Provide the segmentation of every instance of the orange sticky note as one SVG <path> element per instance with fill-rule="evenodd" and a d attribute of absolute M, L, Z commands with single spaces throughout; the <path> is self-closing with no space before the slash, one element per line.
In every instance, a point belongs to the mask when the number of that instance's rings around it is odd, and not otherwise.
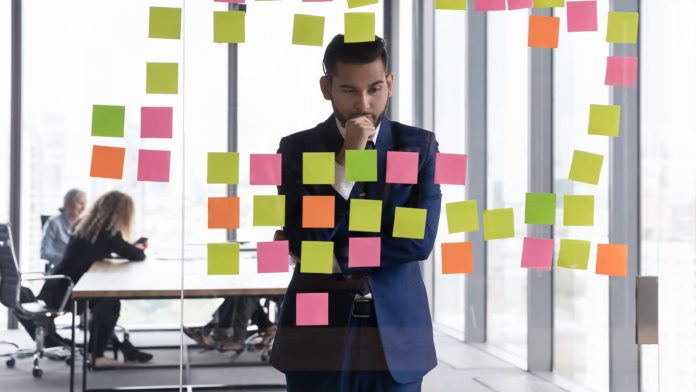
<path fill-rule="evenodd" d="M 442 274 L 454 274 L 469 273 L 473 272 L 473 261 L 472 242 L 457 242 L 453 243 L 441 243 L 442 259 Z"/>
<path fill-rule="evenodd" d="M 122 179 L 125 155 L 125 148 L 93 145 L 90 175 L 92 177 L 118 179 Z"/>
<path fill-rule="evenodd" d="M 559 39 L 560 21 L 560 17 L 542 16 L 530 16 L 529 19 L 528 42 L 528 47 L 541 48 L 557 48 Z"/>
<path fill-rule="evenodd" d="M 302 228 L 334 228 L 334 215 L 335 201 L 334 196 L 303 196 L 302 217 Z"/>
<path fill-rule="evenodd" d="M 625 277 L 627 275 L 628 253 L 628 246 L 624 244 L 598 244 L 597 253 L 596 274 Z"/>
<path fill-rule="evenodd" d="M 208 229 L 238 229 L 240 226 L 240 197 L 208 197 Z"/>

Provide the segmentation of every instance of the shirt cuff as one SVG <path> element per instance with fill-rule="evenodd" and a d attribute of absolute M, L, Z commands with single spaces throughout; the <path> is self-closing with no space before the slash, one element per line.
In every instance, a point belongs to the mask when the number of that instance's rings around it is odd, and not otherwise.
<path fill-rule="evenodd" d="M 336 162 L 335 167 L 335 183 L 331 186 L 346 200 L 348 200 L 353 187 L 355 183 L 354 181 L 345 181 L 345 168 Z"/>

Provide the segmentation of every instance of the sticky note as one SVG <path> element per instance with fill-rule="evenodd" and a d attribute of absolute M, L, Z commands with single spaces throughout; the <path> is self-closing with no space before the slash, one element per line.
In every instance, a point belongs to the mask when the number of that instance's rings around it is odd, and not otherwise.
<path fill-rule="evenodd" d="M 172 138 L 173 120 L 173 107 L 141 107 L 141 138 Z"/>
<path fill-rule="evenodd" d="M 149 38 L 176 39 L 180 39 L 181 25 L 181 8 L 157 7 L 150 7 L 149 22 Z"/>
<path fill-rule="evenodd" d="M 253 199 L 253 226 L 285 226 L 285 195 L 255 195 Z"/>
<path fill-rule="evenodd" d="M 532 8 L 534 5 L 534 0 L 508 0 L 508 10 L 527 9 Z"/>
<path fill-rule="evenodd" d="M 146 93 L 151 94 L 178 94 L 178 63 L 158 63 L 148 62 L 146 66 Z"/>
<path fill-rule="evenodd" d="M 239 152 L 208 152 L 207 177 L 207 184 L 238 184 L 239 180 Z"/>
<path fill-rule="evenodd" d="M 207 271 L 208 275 L 239 275 L 239 261 L 240 245 L 237 243 L 221 243 L 219 244 L 207 244 L 207 250 L 208 256 Z"/>
<path fill-rule="evenodd" d="M 622 43 L 633 44 L 637 43 L 639 17 L 639 13 L 635 12 L 608 12 L 608 24 L 606 38 L 607 43 Z"/>
<path fill-rule="evenodd" d="M 331 241 L 302 241 L 301 246 L 301 256 L 300 271 L 303 273 L 330 273 L 332 272 L 334 252 L 334 243 Z"/>
<path fill-rule="evenodd" d="M 125 155 L 125 148 L 93 145 L 92 156 L 90 171 L 90 177 L 117 179 L 122 179 Z"/>
<path fill-rule="evenodd" d="M 454 243 L 441 243 L 442 261 L 442 274 L 465 274 L 473 272 L 473 259 L 472 242 L 456 242 Z"/>
<path fill-rule="evenodd" d="M 296 293 L 296 326 L 323 326 L 328 325 L 329 319 L 328 314 L 329 298 L 328 293 Z"/>
<path fill-rule="evenodd" d="M 565 5 L 565 0 L 534 0 L 534 8 L 547 8 L 564 7 Z"/>
<path fill-rule="evenodd" d="M 238 229 L 240 226 L 240 197 L 208 197 L 208 229 Z"/>
<path fill-rule="evenodd" d="M 506 0 L 475 0 L 475 12 L 498 11 L 504 11 L 506 8 Z"/>
<path fill-rule="evenodd" d="M 346 150 L 345 153 L 346 175 L 346 180 L 360 182 L 373 182 L 377 181 L 377 150 Z"/>
<path fill-rule="evenodd" d="M 282 154 L 250 154 L 250 185 L 282 185 Z"/>
<path fill-rule="evenodd" d="M 372 232 L 381 232 L 382 208 L 382 200 L 356 199 L 350 199 L 349 224 L 349 231 Z"/>
<path fill-rule="evenodd" d="M 303 184 L 335 184 L 335 153 L 331 152 L 305 152 L 303 155 Z"/>
<path fill-rule="evenodd" d="M 349 246 L 348 265 L 350 268 L 361 267 L 380 267 L 381 241 L 381 237 L 354 237 L 349 239 Z"/>
<path fill-rule="evenodd" d="M 213 14 L 213 23 L 214 43 L 241 43 L 245 42 L 245 18 L 246 12 L 242 11 L 215 11 Z"/>
<path fill-rule="evenodd" d="M 335 206 L 335 196 L 303 196 L 302 211 L 302 228 L 333 228 L 335 224 L 334 222 L 335 218 L 334 214 Z"/>
<path fill-rule="evenodd" d="M 598 30 L 597 17 L 597 4 L 596 0 L 590 1 L 569 1 L 567 4 L 567 32 L 589 32 Z"/>
<path fill-rule="evenodd" d="M 479 222 L 477 202 L 476 200 L 467 200 L 465 201 L 446 203 L 446 211 L 448 227 L 448 233 L 459 233 L 475 231 L 479 230 Z"/>
<path fill-rule="evenodd" d="M 525 204 L 525 224 L 534 224 L 553 225 L 555 224 L 556 204 L 556 195 L 553 193 L 526 193 Z"/>
<path fill-rule="evenodd" d="M 466 10 L 467 0 L 435 0 L 435 9 L 440 10 Z"/>
<path fill-rule="evenodd" d="M 266 273 L 289 272 L 289 241 L 284 240 L 282 241 L 258 242 L 257 245 L 257 269 L 258 273 Z"/>
<path fill-rule="evenodd" d="M 627 276 L 628 254 L 628 246 L 624 244 L 598 244 L 597 249 L 596 274 L 612 276 L 619 276 L 623 277 Z"/>
<path fill-rule="evenodd" d="M 417 184 L 418 176 L 418 162 L 419 156 L 418 152 L 387 151 L 386 183 L 403 184 Z"/>
<path fill-rule="evenodd" d="M 299 14 L 295 14 L 294 18 L 292 40 L 292 44 L 298 45 L 317 46 L 321 47 L 323 45 L 325 22 L 325 17 Z"/>
<path fill-rule="evenodd" d="M 467 159 L 467 154 L 462 154 L 436 153 L 435 177 L 434 182 L 438 184 L 465 185 L 466 181 Z"/>
<path fill-rule="evenodd" d="M 605 80 L 605 85 L 611 86 L 626 87 L 635 86 L 637 82 L 638 68 L 638 58 L 633 56 L 608 56 Z"/>
<path fill-rule="evenodd" d="M 557 264 L 559 267 L 575 269 L 587 269 L 591 244 L 590 241 L 581 240 L 561 239 L 560 242 L 560 247 Z"/>
<path fill-rule="evenodd" d="M 560 25 L 560 18 L 549 16 L 530 16 L 529 19 L 528 42 L 528 47 L 539 48 L 557 48 L 558 46 Z"/>
<path fill-rule="evenodd" d="M 614 137 L 619 136 L 621 110 L 621 106 L 615 105 L 596 105 L 592 104 L 590 107 L 588 134 L 593 135 L 597 135 L 610 136 Z"/>
<path fill-rule="evenodd" d="M 554 239 L 525 237 L 523 241 L 523 246 L 521 266 L 523 268 L 546 270 L 551 270 L 552 266 L 554 249 Z"/>
<path fill-rule="evenodd" d="M 514 237 L 515 233 L 514 228 L 514 214 L 512 208 L 505 208 L 501 209 L 484 210 L 483 214 L 484 240 L 489 240 L 509 238 Z"/>
<path fill-rule="evenodd" d="M 171 152 L 169 151 L 140 149 L 138 157 L 138 170 L 137 181 L 158 182 L 168 182 L 170 173 L 170 164 Z"/>
<path fill-rule="evenodd" d="M 92 123 L 91 136 L 108 137 L 124 137 L 125 106 L 97 105 L 93 105 L 92 114 Z"/>
<path fill-rule="evenodd" d="M 344 43 L 370 42 L 375 40 L 375 13 L 357 13 L 345 13 L 344 20 L 345 28 Z"/>
<path fill-rule="evenodd" d="M 427 210 L 418 208 L 396 207 L 395 212 L 394 226 L 392 236 L 396 238 L 424 239 L 427 214 Z"/>
<path fill-rule="evenodd" d="M 351 8 L 355 8 L 370 5 L 379 3 L 378 2 L 378 0 L 348 0 L 348 7 Z"/>
<path fill-rule="evenodd" d="M 594 195 L 564 195 L 564 226 L 592 226 L 594 223 Z"/>
<path fill-rule="evenodd" d="M 571 180 L 596 185 L 598 184 L 604 157 L 601 155 L 578 150 L 574 150 L 570 171 L 568 179 Z"/>

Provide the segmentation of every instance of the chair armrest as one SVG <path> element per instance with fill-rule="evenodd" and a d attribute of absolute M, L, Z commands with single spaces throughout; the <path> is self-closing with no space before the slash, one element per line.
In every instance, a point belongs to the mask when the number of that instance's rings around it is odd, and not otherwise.
<path fill-rule="evenodd" d="M 28 272 L 23 272 L 20 274 L 25 275 L 36 275 L 34 274 L 46 275 L 46 272 L 42 271 L 26 271 Z"/>
<path fill-rule="evenodd" d="M 71 278 L 65 275 L 44 275 L 44 276 L 36 278 L 22 279 L 22 281 L 37 281 L 60 280 L 67 280 L 69 284 L 63 299 L 59 308 L 58 311 L 61 312 L 63 311 L 67 302 L 71 295 L 74 284 Z"/>

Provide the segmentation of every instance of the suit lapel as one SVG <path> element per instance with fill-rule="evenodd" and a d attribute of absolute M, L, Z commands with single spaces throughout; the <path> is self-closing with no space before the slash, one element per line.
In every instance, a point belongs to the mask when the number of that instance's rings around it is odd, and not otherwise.
<path fill-rule="evenodd" d="M 391 150 L 394 144 L 391 122 L 385 115 L 382 121 L 376 145 L 377 154 L 378 176 L 378 182 L 367 183 L 367 199 L 383 199 L 383 196 L 388 193 L 389 186 L 386 182 L 386 172 L 387 152 Z"/>

